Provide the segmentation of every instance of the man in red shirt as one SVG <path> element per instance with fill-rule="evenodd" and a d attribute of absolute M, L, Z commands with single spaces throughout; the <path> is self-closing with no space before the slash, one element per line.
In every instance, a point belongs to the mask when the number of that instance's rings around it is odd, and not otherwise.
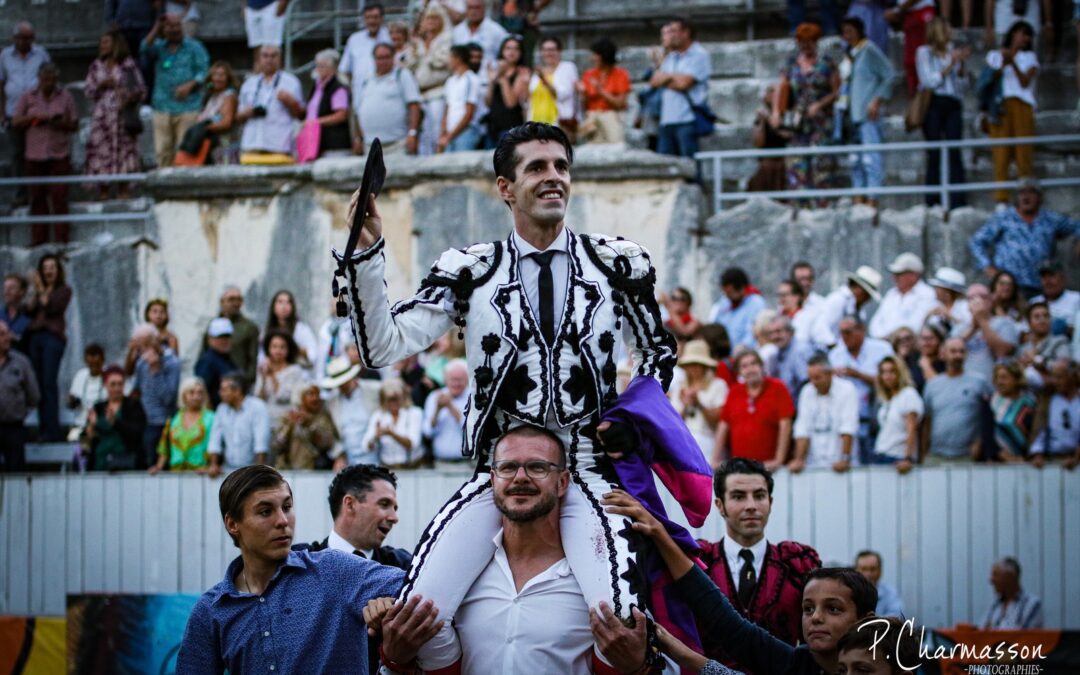
<path fill-rule="evenodd" d="M 732 387 L 720 417 L 712 463 L 716 469 L 727 456 L 752 459 L 762 462 L 770 471 L 783 464 L 788 453 L 795 408 L 792 398 L 782 381 L 764 376 L 763 361 L 756 351 L 747 351 L 738 356 L 735 365 L 741 381 Z"/>

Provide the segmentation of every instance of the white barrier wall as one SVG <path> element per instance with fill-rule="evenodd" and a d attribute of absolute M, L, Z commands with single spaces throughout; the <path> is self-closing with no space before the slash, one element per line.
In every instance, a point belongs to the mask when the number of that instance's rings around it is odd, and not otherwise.
<path fill-rule="evenodd" d="M 767 532 L 769 540 L 793 539 L 815 545 L 825 563 L 849 563 L 858 550 L 871 547 L 883 554 L 885 579 L 901 588 L 907 614 L 930 626 L 945 626 L 979 619 L 993 600 L 988 578 L 993 559 L 1015 555 L 1023 569 L 1023 586 L 1043 599 L 1047 627 L 1080 628 L 1080 577 L 1076 573 L 1080 552 L 1080 470 L 1069 473 L 1057 467 L 972 466 L 922 469 L 901 477 L 889 468 L 868 468 L 841 475 L 830 472 L 781 473 L 776 477 L 775 501 Z M 201 592 L 221 579 L 226 565 L 238 552 L 226 535 L 219 516 L 216 482 L 198 475 L 79 475 L 0 476 L 0 614 L 61 615 L 65 608 L 65 595 L 92 592 L 150 593 Z M 400 521 L 388 543 L 411 549 L 431 516 L 461 481 L 463 476 L 418 471 L 399 475 Z M 297 517 L 296 542 L 310 542 L 325 537 L 331 525 L 326 497 L 331 474 L 318 472 L 287 473 L 294 493 Z M 707 539 L 719 538 L 724 528 L 715 511 L 698 534 Z"/>

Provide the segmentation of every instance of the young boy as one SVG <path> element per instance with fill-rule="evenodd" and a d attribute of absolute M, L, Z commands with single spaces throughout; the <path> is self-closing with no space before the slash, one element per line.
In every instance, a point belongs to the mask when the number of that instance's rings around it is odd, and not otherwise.
<path fill-rule="evenodd" d="M 475 150 L 480 138 L 474 122 L 481 98 L 481 80 L 469 67 L 470 56 L 468 47 L 464 45 L 456 45 L 451 48 L 448 63 L 452 74 L 445 83 L 446 108 L 437 145 L 438 153 Z"/>
<path fill-rule="evenodd" d="M 796 647 L 783 642 L 739 614 L 713 582 L 678 546 L 660 523 L 632 497 L 623 491 L 615 490 L 602 498 L 608 512 L 633 518 L 633 528 L 654 540 L 674 580 L 673 588 L 692 610 L 702 638 L 711 637 L 742 666 L 755 673 L 783 673 L 793 675 L 817 675 L 822 672 L 836 673 L 840 667 L 838 643 L 851 627 L 862 619 L 873 616 L 877 600 L 876 588 L 858 572 L 849 568 L 817 568 L 809 574 L 802 594 L 802 630 L 804 643 Z M 700 671 L 710 665 L 703 656 L 679 651 L 680 666 Z"/>

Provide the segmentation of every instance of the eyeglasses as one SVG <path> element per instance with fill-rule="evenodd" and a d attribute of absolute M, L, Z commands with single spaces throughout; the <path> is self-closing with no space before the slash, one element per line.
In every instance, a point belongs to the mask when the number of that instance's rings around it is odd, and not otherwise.
<path fill-rule="evenodd" d="M 495 476 L 503 480 L 511 480 L 515 478 L 519 471 L 523 466 L 527 477 L 537 480 L 542 480 L 546 478 L 554 471 L 562 471 L 566 466 L 540 460 L 533 460 L 523 463 L 507 460 L 492 463 L 492 470 Z"/>

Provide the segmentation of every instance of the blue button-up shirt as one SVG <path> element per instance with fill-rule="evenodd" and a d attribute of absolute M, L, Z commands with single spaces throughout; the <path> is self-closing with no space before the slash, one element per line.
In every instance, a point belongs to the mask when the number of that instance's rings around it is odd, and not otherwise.
<path fill-rule="evenodd" d="M 135 387 L 140 393 L 140 400 L 147 418 L 147 423 L 151 425 L 165 425 L 176 411 L 181 365 L 178 358 L 169 350 L 161 355 L 159 369 L 154 373 L 142 358 L 137 361 L 135 369 Z"/>
<path fill-rule="evenodd" d="M 710 323 L 719 323 L 724 325 L 733 349 L 741 345 L 751 348 L 757 348 L 757 342 L 753 334 L 753 324 L 759 313 L 766 308 L 766 301 L 759 293 L 748 293 L 741 301 L 737 307 L 733 307 L 730 299 L 725 295 L 721 295 L 720 299 L 712 307 L 710 313 Z"/>
<path fill-rule="evenodd" d="M 1080 221 L 1042 208 L 1033 222 L 1029 224 L 1021 218 L 1015 208 L 1011 207 L 1001 213 L 995 214 L 973 235 L 968 246 L 980 269 L 991 265 L 1012 274 L 1020 286 L 1032 289 L 1040 288 L 1041 284 L 1038 272 L 1039 263 L 1054 256 L 1055 240 L 1073 235 L 1080 235 Z M 989 250 L 992 246 L 992 259 Z"/>
<path fill-rule="evenodd" d="M 360 557 L 327 550 L 312 553 L 306 550 L 292 550 L 261 595 L 240 592 L 232 581 L 242 568 L 242 558 L 238 557 L 229 566 L 224 579 L 202 595 L 190 614 L 177 661 L 176 674 L 231 673 L 368 673 L 367 633 L 361 612 L 370 599 L 398 595 L 405 572 Z"/>

